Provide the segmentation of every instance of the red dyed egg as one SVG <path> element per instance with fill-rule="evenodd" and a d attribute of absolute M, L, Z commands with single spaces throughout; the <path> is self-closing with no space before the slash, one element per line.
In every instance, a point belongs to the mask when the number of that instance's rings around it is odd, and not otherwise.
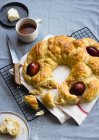
<path fill-rule="evenodd" d="M 40 66 L 39 63 L 35 62 L 33 62 L 29 64 L 27 68 L 27 74 L 31 76 L 33 76 L 37 74 L 39 70 Z"/>
<path fill-rule="evenodd" d="M 73 84 L 70 89 L 70 93 L 74 95 L 81 96 L 83 93 L 85 89 L 85 86 L 83 82 L 77 82 Z"/>
<path fill-rule="evenodd" d="M 92 56 L 98 57 L 99 56 L 99 52 L 95 47 L 89 46 L 91 47 L 87 47 L 86 49 L 88 53 Z"/>

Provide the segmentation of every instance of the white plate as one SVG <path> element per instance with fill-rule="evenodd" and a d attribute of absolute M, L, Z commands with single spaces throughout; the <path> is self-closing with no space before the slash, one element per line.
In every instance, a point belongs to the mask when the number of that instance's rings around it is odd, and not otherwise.
<path fill-rule="evenodd" d="M 6 135 L 0 134 L 0 140 L 29 140 L 30 136 L 30 132 L 29 127 L 26 121 L 19 115 L 13 112 L 0 112 L 0 124 L 3 122 L 4 118 L 9 117 L 14 119 L 18 121 L 20 125 L 20 132 L 18 136 L 14 138 L 8 135 Z"/>

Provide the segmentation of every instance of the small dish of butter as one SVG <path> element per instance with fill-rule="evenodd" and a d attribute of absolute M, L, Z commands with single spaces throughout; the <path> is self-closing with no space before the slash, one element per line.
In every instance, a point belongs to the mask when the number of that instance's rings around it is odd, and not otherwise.
<path fill-rule="evenodd" d="M 15 27 L 16 24 L 19 19 L 28 17 L 29 12 L 27 6 L 22 3 L 18 2 L 10 2 L 12 3 L 8 3 L 1 7 L 0 12 L 0 20 L 3 25 L 10 27 Z"/>

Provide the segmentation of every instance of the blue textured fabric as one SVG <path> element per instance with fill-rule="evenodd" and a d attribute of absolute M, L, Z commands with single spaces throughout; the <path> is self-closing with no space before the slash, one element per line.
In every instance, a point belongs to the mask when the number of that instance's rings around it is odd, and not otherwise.
<path fill-rule="evenodd" d="M 0 67 L 4 66 L 10 63 L 11 61 L 9 52 L 6 43 L 6 34 L 10 35 L 16 48 L 17 55 L 18 55 L 20 59 L 26 52 L 28 52 L 32 45 L 41 40 L 47 35 L 49 34 L 58 35 L 62 34 L 67 35 L 71 35 L 71 33 L 81 28 L 86 26 L 89 27 L 96 37 L 99 39 L 99 2 L 98 0 L 45 0 L 19 0 L 19 2 L 24 2 L 22 3 L 26 4 L 29 9 L 29 17 L 33 18 L 34 19 L 41 18 L 42 20 L 42 24 L 40 28 L 40 33 L 37 39 L 33 42 L 29 44 L 25 44 L 20 42 L 17 38 L 16 34 L 15 29 L 7 29 L 0 25 Z M 30 140 L 90 140 L 99 140 L 99 101 L 97 101 L 91 112 L 81 126 L 77 126 L 73 119 L 68 120 L 67 122 L 62 125 L 59 124 L 56 118 L 55 119 L 52 115 L 48 115 L 42 116 L 36 119 L 29 123 L 30 128 L 31 132 L 31 136 Z M 23 115 L 9 91 L 1 76 L 0 77 L 0 111 L 13 111 Z M 0 7 L 5 4 L 12 1 L 8 0 L 0 0 Z"/>

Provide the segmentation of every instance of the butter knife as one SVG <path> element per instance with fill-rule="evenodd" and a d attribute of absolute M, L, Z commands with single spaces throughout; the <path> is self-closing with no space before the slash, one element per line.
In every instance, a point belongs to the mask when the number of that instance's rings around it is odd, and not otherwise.
<path fill-rule="evenodd" d="M 6 39 L 7 45 L 9 49 L 11 56 L 14 66 L 13 69 L 14 79 L 16 84 L 21 85 L 20 71 L 20 67 L 19 60 L 15 51 L 14 47 L 10 38 L 7 34 L 6 37 Z"/>

